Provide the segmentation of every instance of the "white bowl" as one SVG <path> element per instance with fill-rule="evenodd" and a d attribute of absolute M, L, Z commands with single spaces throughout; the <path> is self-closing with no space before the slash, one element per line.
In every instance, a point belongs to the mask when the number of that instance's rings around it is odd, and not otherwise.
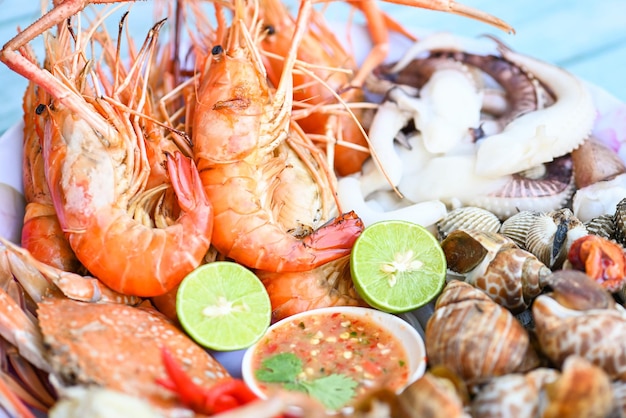
<path fill-rule="evenodd" d="M 277 322 L 268 328 L 266 336 L 275 329 L 289 322 L 313 315 L 343 313 L 359 317 L 366 317 L 387 330 L 402 344 L 406 352 L 409 372 L 406 384 L 399 388 L 397 392 L 401 392 L 404 388 L 418 379 L 424 374 L 426 367 L 426 354 L 424 342 L 417 330 L 404 320 L 394 315 L 370 308 L 345 306 L 343 307 L 333 307 L 316 309 L 293 315 Z M 259 344 L 263 342 L 265 335 L 261 340 L 246 350 L 242 362 L 242 377 L 251 390 L 262 399 L 267 399 L 267 394 L 257 385 L 252 364 L 253 356 Z"/>

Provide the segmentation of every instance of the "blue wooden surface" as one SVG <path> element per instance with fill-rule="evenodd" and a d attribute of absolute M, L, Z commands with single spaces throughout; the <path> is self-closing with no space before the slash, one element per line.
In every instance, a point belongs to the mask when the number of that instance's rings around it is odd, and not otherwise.
<path fill-rule="evenodd" d="M 517 34 L 507 35 L 478 22 L 454 15 L 390 4 L 381 3 L 381 7 L 407 27 L 452 31 L 460 35 L 472 37 L 487 33 L 495 34 L 516 50 L 556 64 L 605 89 L 621 100 L 626 102 L 626 85 L 623 74 L 626 68 L 626 0 L 604 0 L 600 2 L 580 0 L 464 0 L 465 4 L 487 11 L 503 19 L 515 27 Z M 0 134 L 21 118 L 21 96 L 26 84 L 24 80 L 0 63 Z M 40 13 L 39 1 L 33 0 L 0 0 L 2 11 L 0 18 L 0 45 L 4 43 L 13 36 L 18 26 L 23 27 L 35 20 Z M 351 16 L 348 8 L 339 3 L 332 3 L 327 12 L 327 19 L 345 21 Z M 133 19 L 144 20 L 146 29 L 155 19 L 147 9 L 151 5 L 139 2 L 134 8 Z M 363 21 L 357 12 L 355 18 L 357 23 Z"/>

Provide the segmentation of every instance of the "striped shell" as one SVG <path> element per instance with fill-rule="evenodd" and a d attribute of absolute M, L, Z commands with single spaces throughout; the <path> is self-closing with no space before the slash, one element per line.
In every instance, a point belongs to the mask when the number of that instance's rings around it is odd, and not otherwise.
<path fill-rule="evenodd" d="M 494 302 L 479 290 L 464 282 L 454 280 L 449 282 L 436 302 L 435 311 L 427 323 L 425 333 L 427 356 L 430 368 L 440 365 L 450 369 L 471 385 L 493 377 L 534 368 L 538 363 L 538 359 L 530 344 L 528 333 L 515 319 L 511 313 Z"/>
<path fill-rule="evenodd" d="M 526 248 L 526 240 L 529 231 L 534 224 L 537 218 L 541 216 L 541 212 L 528 210 L 526 211 L 521 211 L 503 221 L 499 232 L 513 240 L 520 248 Z"/>
<path fill-rule="evenodd" d="M 459 229 L 469 229 L 486 231 L 491 232 L 498 232 L 502 223 L 497 216 L 491 212 L 481 208 L 472 206 L 458 208 L 451 211 L 440 221 L 436 224 L 440 240 L 444 239 L 452 232 Z"/>
<path fill-rule="evenodd" d="M 545 285 L 544 280 L 552 271 L 530 253 L 517 247 L 513 241 L 503 235 L 489 232 L 469 230 L 458 230 L 451 233 L 441 244 L 447 261 L 448 269 L 462 275 L 466 282 L 482 290 L 497 303 L 515 313 L 523 312 L 536 296 L 540 294 Z"/>
<path fill-rule="evenodd" d="M 509 218 L 503 222 L 500 232 L 514 240 L 520 247 L 532 253 L 542 262 L 552 269 L 560 268 L 565 260 L 571 244 L 578 238 L 588 234 L 587 230 L 584 224 L 574 216 L 573 212 L 566 207 L 558 210 L 546 212 L 526 211 L 521 212 Z"/>
<path fill-rule="evenodd" d="M 571 158 L 567 155 L 555 159 L 551 162 L 531 169 L 527 171 L 513 174 L 510 179 L 501 189 L 486 196 L 477 196 L 463 203 L 484 208 L 492 212 L 503 220 L 523 210 L 530 210 L 549 211 L 564 207 L 574 192 L 574 185 Z"/>
<path fill-rule="evenodd" d="M 616 205 L 616 209 L 614 214 L 613 219 L 615 230 L 615 238 L 621 245 L 626 245 L 626 198 L 624 198 Z"/>
<path fill-rule="evenodd" d="M 597 235 L 604 238 L 609 239 L 613 239 L 615 232 L 615 226 L 614 219 L 613 215 L 605 214 L 593 218 L 586 222 L 585 225 L 589 234 Z"/>

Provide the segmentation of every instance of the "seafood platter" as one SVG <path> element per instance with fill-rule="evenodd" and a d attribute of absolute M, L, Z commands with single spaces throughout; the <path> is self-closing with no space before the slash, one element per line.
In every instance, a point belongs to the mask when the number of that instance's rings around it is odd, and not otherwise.
<path fill-rule="evenodd" d="M 143 37 L 129 36 L 134 10 L 123 2 L 67 0 L 53 3 L 43 17 L 3 44 L 0 61 L 30 82 L 22 98 L 23 119 L 0 138 L 0 300 L 0 413 L 22 417 L 125 416 L 324 417 L 626 417 L 626 146 L 626 104 L 558 67 L 512 50 L 497 37 L 470 39 L 447 33 L 411 32 L 378 9 L 373 0 L 352 3 L 376 31 L 352 30 L 349 45 L 338 40 L 320 8 L 305 0 L 292 10 L 278 0 L 187 0 L 154 2 L 156 19 Z M 265 379 L 257 386 L 241 372 L 243 351 L 218 352 L 199 342 L 182 317 L 182 283 L 211 263 L 234 263 L 254 273 L 268 302 L 268 335 L 259 351 L 273 353 L 281 336 L 291 351 L 263 359 L 243 361 Z M 417 309 L 378 311 L 357 285 L 352 249 L 371 225 L 389 221 L 415 223 L 433 235 L 445 258 L 445 284 Z M 496 17 L 455 3 L 454 12 L 509 32 L 514 29 Z M 401 323 L 344 316 L 350 309 L 392 316 Z M 340 356 L 365 377 L 358 382 L 339 366 Z M 399 369 L 404 381 L 373 378 L 387 369 Z M 236 315 L 233 306 L 223 301 L 210 314 Z M 409 362 L 393 344 L 401 328 Z M 282 322 L 289 324 L 290 335 L 269 334 Z M 422 7 L 447 11 L 442 2 L 422 1 Z M 304 354 L 334 359 L 332 365 L 316 363 Z M 392 260 L 386 268 L 404 269 L 402 260 Z M 43 39 L 43 53 L 36 53 L 32 42 Z M 317 317 L 330 308 L 332 321 Z M 306 380 L 315 370 L 328 375 Z M 384 43 L 390 33 L 402 42 Z M 394 364 L 382 367 L 385 356 Z"/>

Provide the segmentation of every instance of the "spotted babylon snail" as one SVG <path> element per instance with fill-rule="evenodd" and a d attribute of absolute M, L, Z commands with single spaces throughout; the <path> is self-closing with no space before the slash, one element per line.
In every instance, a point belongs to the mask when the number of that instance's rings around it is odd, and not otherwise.
<path fill-rule="evenodd" d="M 515 313 L 523 312 L 536 296 L 540 294 L 545 284 L 545 278 L 552 272 L 547 266 L 538 260 L 536 256 L 518 247 L 513 240 L 503 235 L 491 232 L 475 230 L 457 230 L 449 234 L 442 242 L 441 245 L 446 257 L 448 269 L 463 276 L 464 281 L 482 290 L 497 303 Z"/>
<path fill-rule="evenodd" d="M 425 333 L 427 355 L 430 368 L 440 365 L 448 368 L 458 375 L 469 385 L 483 381 L 492 377 L 531 369 L 538 365 L 539 360 L 530 343 L 528 333 L 510 312 L 493 301 L 482 291 L 465 282 L 452 280 L 446 286 L 436 302 L 434 313 L 427 323 Z"/>
<path fill-rule="evenodd" d="M 602 368 L 612 378 L 626 379 L 626 309 L 616 303 L 608 291 L 585 274 L 576 270 L 559 270 L 549 280 L 553 292 L 537 297 L 532 307 L 532 311 L 535 322 L 536 332 L 541 350 L 555 365 L 560 367 L 568 356 L 577 355 L 585 358 L 593 364 Z"/>
<path fill-rule="evenodd" d="M 478 418 L 515 417 L 519 418 L 526 417 L 539 417 L 540 395 L 546 384 L 556 381 L 559 377 L 559 371 L 549 368 L 541 367 L 525 373 L 516 373 L 495 377 L 482 387 L 471 403 L 472 417 Z"/>

